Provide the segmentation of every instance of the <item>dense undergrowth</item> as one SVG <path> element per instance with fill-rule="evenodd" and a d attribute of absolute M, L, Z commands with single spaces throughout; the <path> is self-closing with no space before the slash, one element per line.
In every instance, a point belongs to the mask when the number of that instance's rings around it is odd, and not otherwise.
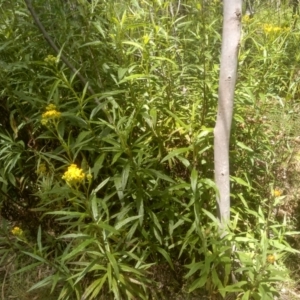
<path fill-rule="evenodd" d="M 298 190 L 296 185 L 299 155 L 297 115 L 299 111 L 299 54 L 295 51 L 299 44 L 298 20 L 290 8 L 283 6 L 279 12 L 269 5 L 261 6 L 253 18 L 243 17 L 243 38 L 240 45 L 238 80 L 235 101 L 235 111 L 231 142 L 232 222 L 229 233 L 220 240 L 216 218 L 215 186 L 213 180 L 213 129 L 215 121 L 218 88 L 219 56 L 221 45 L 222 8 L 219 1 L 154 1 L 150 3 L 143 1 L 34 1 L 33 5 L 48 34 L 62 51 L 58 54 L 53 52 L 34 23 L 23 1 L 1 1 L 0 15 L 0 181 L 1 225 L 0 238 L 2 297 L 26 295 L 43 299 L 190 299 L 207 296 L 213 299 L 229 297 L 236 299 L 273 299 L 278 293 L 277 283 L 289 279 L 289 268 L 297 273 L 290 261 L 299 260 L 297 253 L 299 246 L 295 232 L 300 226 L 296 223 Z M 95 91 L 94 95 L 60 59 L 63 53 Z"/>

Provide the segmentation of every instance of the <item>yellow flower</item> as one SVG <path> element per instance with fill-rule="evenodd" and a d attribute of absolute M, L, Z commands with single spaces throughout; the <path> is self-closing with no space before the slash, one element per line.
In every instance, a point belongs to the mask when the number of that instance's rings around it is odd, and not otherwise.
<path fill-rule="evenodd" d="M 263 28 L 265 32 L 266 33 L 270 33 L 271 32 L 273 27 L 271 26 L 273 25 L 268 24 L 264 24 Z"/>
<path fill-rule="evenodd" d="M 52 64 L 57 63 L 58 60 L 56 59 L 58 58 L 52 55 L 49 55 L 43 60 L 47 63 Z"/>
<path fill-rule="evenodd" d="M 46 108 L 47 111 L 56 110 L 57 106 L 56 108 L 56 105 L 55 105 L 51 103 L 52 104 L 49 104 Z"/>
<path fill-rule="evenodd" d="M 14 227 L 11 231 L 12 234 L 16 236 L 22 236 L 23 234 L 23 230 L 18 227 Z"/>
<path fill-rule="evenodd" d="M 280 28 L 282 27 L 275 26 L 271 24 L 264 24 L 263 27 L 263 29 L 266 34 L 279 32 L 283 31 L 287 31 L 286 30 L 285 28 Z"/>
<path fill-rule="evenodd" d="M 269 254 L 267 257 L 267 262 L 271 264 L 273 264 L 274 263 L 276 259 L 274 254 Z"/>
<path fill-rule="evenodd" d="M 41 122 L 44 126 L 45 125 L 51 120 L 55 120 L 54 119 L 60 118 L 61 114 L 62 113 L 56 110 L 56 106 L 53 104 L 49 104 L 46 108 L 46 112 L 42 114 L 42 118 Z"/>
<path fill-rule="evenodd" d="M 276 188 L 273 193 L 274 196 L 276 197 L 280 197 L 282 195 L 282 191 L 281 190 Z"/>
<path fill-rule="evenodd" d="M 55 110 L 50 110 L 42 114 L 42 118 L 46 119 L 55 118 L 59 118 L 61 115 L 61 113 Z"/>
<path fill-rule="evenodd" d="M 147 34 L 143 36 L 143 41 L 144 45 L 147 45 L 150 40 L 150 36 Z"/>
<path fill-rule="evenodd" d="M 251 20 L 250 15 L 246 14 L 248 15 L 244 15 L 242 18 L 242 22 L 245 23 L 250 23 Z"/>
<path fill-rule="evenodd" d="M 68 169 L 64 174 L 62 177 L 67 183 L 68 184 L 70 185 L 82 182 L 84 181 L 86 175 L 85 174 L 82 169 L 79 168 L 75 165 L 77 164 L 71 164 L 68 168 Z"/>

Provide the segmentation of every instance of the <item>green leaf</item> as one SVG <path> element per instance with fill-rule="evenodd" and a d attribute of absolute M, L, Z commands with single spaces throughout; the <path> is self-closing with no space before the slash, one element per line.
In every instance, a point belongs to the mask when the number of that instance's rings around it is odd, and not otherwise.
<path fill-rule="evenodd" d="M 129 241 L 131 240 L 136 230 L 137 229 L 140 222 L 138 221 L 136 222 L 134 222 L 134 223 L 130 228 L 126 236 L 126 240 Z"/>
<path fill-rule="evenodd" d="M 251 185 L 248 185 L 250 184 L 246 182 L 242 179 L 238 177 L 232 176 L 230 176 L 230 179 L 235 182 L 242 185 L 248 187 L 246 188 L 252 189 Z"/>
<path fill-rule="evenodd" d="M 138 219 L 142 217 L 140 216 L 131 216 L 133 217 L 129 217 L 123 220 L 122 220 L 115 225 L 115 229 L 119 230 L 120 229 L 125 225 L 128 223 Z"/>
<path fill-rule="evenodd" d="M 74 146 L 73 144 L 72 148 L 76 148 L 92 140 L 93 139 L 95 138 L 93 137 L 92 137 L 86 140 L 87 137 L 91 135 L 92 132 L 90 131 L 81 131 L 76 140 Z"/>
<path fill-rule="evenodd" d="M 249 290 L 245 292 L 241 300 L 249 300 L 250 296 L 250 290 Z"/>
<path fill-rule="evenodd" d="M 175 183 L 175 181 L 173 179 L 159 171 L 152 169 L 146 169 L 142 171 L 145 173 L 150 174 L 160 179 L 162 179 L 169 182 Z"/>
<path fill-rule="evenodd" d="M 63 215 L 68 216 L 72 218 L 82 218 L 86 216 L 88 216 L 88 214 L 86 213 L 76 212 L 60 211 L 55 211 L 46 213 L 48 215 Z"/>
<path fill-rule="evenodd" d="M 91 199 L 91 206 L 93 218 L 96 222 L 98 219 L 99 214 L 98 207 L 98 201 L 97 201 L 98 199 L 95 194 L 92 194 Z"/>
<path fill-rule="evenodd" d="M 220 279 L 219 278 L 219 277 L 215 268 L 214 267 L 211 271 L 212 281 L 214 285 L 215 286 L 217 287 L 223 297 L 225 297 L 226 292 L 222 292 L 223 285 Z"/>
<path fill-rule="evenodd" d="M 161 233 L 163 232 L 161 224 L 160 224 L 158 219 L 156 215 L 153 211 L 149 211 L 150 216 L 156 227 L 159 229 L 160 233 Z"/>
<path fill-rule="evenodd" d="M 118 79 L 119 81 L 123 79 L 124 76 L 128 70 L 128 68 L 119 68 L 118 71 Z"/>
<path fill-rule="evenodd" d="M 27 292 L 34 291 L 32 290 L 43 288 L 41 287 L 49 286 L 52 282 L 53 275 L 50 275 L 32 286 Z"/>
<path fill-rule="evenodd" d="M 76 246 L 76 248 L 75 249 L 66 255 L 64 256 L 62 256 L 61 260 L 64 261 L 69 260 L 75 256 L 81 254 L 81 252 L 84 252 L 85 248 L 89 245 L 93 243 L 94 243 L 94 239 L 89 239 Z"/>
<path fill-rule="evenodd" d="M 124 197 L 123 189 L 122 188 L 122 178 L 119 176 L 115 176 L 114 179 L 115 188 L 116 188 L 119 199 L 122 200 Z"/>
<path fill-rule="evenodd" d="M 176 67 L 176 69 L 178 68 L 177 64 L 175 63 L 177 62 L 175 62 L 170 59 L 165 57 L 152 56 L 149 58 L 153 60 L 153 61 L 157 60 L 171 63 L 172 65 Z"/>
<path fill-rule="evenodd" d="M 144 49 L 142 45 L 138 43 L 131 41 L 124 41 L 121 43 L 129 45 L 134 46 L 134 47 L 139 49 L 142 50 Z"/>
<path fill-rule="evenodd" d="M 116 234 L 118 235 L 119 233 L 119 231 L 113 227 L 103 222 L 99 221 L 95 224 L 92 224 L 93 227 L 94 225 L 94 227 L 103 229 L 111 233 Z"/>
<path fill-rule="evenodd" d="M 107 274 L 104 274 L 104 276 L 94 281 L 85 289 L 84 294 L 83 294 L 81 299 L 83 300 L 88 299 L 94 299 L 97 297 L 98 297 L 103 285 L 107 279 Z M 89 295 L 91 294 L 92 294 L 90 298 Z"/>
<path fill-rule="evenodd" d="M 162 254 L 173 270 L 174 270 L 174 267 L 170 257 L 168 253 L 163 249 L 159 247 L 157 247 L 157 251 Z"/>
<path fill-rule="evenodd" d="M 198 193 L 197 192 L 197 187 L 198 173 L 196 169 L 193 169 L 191 173 L 191 187 L 194 194 Z"/>
<path fill-rule="evenodd" d="M 57 132 L 59 136 L 61 139 L 62 140 L 64 139 L 65 129 L 65 122 L 59 122 L 58 126 L 57 127 Z"/>
<path fill-rule="evenodd" d="M 103 22 L 96 19 L 96 21 L 91 23 L 93 24 L 93 25 L 102 36 L 102 38 L 106 39 L 107 36 L 106 31 L 102 26 L 103 26 Z M 94 42 L 103 43 L 102 41 L 101 41 L 96 41 Z"/>
<path fill-rule="evenodd" d="M 176 120 L 184 129 L 188 130 L 190 129 L 190 125 L 186 125 L 179 117 L 169 110 L 166 109 L 167 114 L 168 114 Z"/>
<path fill-rule="evenodd" d="M 52 159 L 63 162 L 66 166 L 67 165 L 69 164 L 69 161 L 57 155 L 52 154 L 48 152 L 44 152 L 43 155 Z"/>
<path fill-rule="evenodd" d="M 277 240 L 269 240 L 269 244 L 276 249 L 289 252 L 292 253 L 300 253 L 300 251 L 297 250 L 292 248 L 292 247 L 285 245 Z"/>
<path fill-rule="evenodd" d="M 215 129 L 211 128 L 202 127 L 200 132 L 198 136 L 197 137 L 198 140 L 200 140 L 204 137 L 205 137 L 213 132 L 213 130 Z"/>
<path fill-rule="evenodd" d="M 157 118 L 157 110 L 154 108 L 153 107 L 150 111 L 150 115 L 152 120 L 152 125 L 154 129 L 156 128 Z"/>
<path fill-rule="evenodd" d="M 24 251 L 22 251 L 23 253 L 41 262 L 46 263 L 48 262 L 42 257 L 32 253 Z"/>
<path fill-rule="evenodd" d="M 187 168 L 189 168 L 191 164 L 190 164 L 189 160 L 184 158 L 180 156 L 176 156 L 176 160 L 177 159 L 181 162 L 182 162 L 183 165 Z"/>
<path fill-rule="evenodd" d="M 219 224 L 219 220 L 211 213 L 208 211 L 204 209 L 201 210 L 216 224 Z"/>
<path fill-rule="evenodd" d="M 12 273 L 14 274 L 25 273 L 32 269 L 35 269 L 36 271 L 36 267 L 40 266 L 43 263 L 41 262 L 38 262 L 31 264 L 20 269 Z"/>
<path fill-rule="evenodd" d="M 40 253 L 42 253 L 42 249 L 41 236 L 41 225 L 39 225 L 38 230 L 37 241 L 39 252 Z"/>
<path fill-rule="evenodd" d="M 76 282 L 75 280 L 74 284 L 75 285 L 83 279 L 89 271 L 90 272 L 96 270 L 96 268 L 98 269 L 99 271 L 97 262 L 98 260 L 97 258 L 95 259 L 89 261 L 91 262 L 81 264 L 84 265 L 88 265 L 80 272 L 75 274 L 70 278 L 76 278 Z M 86 252 L 90 254 L 94 252 L 92 251 L 88 251 Z M 80 264 L 79 261 L 77 264 L 81 265 Z M 94 266 L 96 266 L 96 267 L 95 269 Z"/>
<path fill-rule="evenodd" d="M 239 148 L 249 151 L 247 152 L 252 152 L 254 151 L 243 143 L 242 142 L 238 142 L 236 143 L 238 147 L 241 147 Z"/>
<path fill-rule="evenodd" d="M 231 293 L 236 292 L 242 292 L 243 290 L 243 288 L 241 288 L 249 282 L 246 281 L 240 281 L 238 282 L 220 289 L 221 290 L 223 291 L 221 292 L 227 292 Z"/>
<path fill-rule="evenodd" d="M 106 254 L 110 263 L 113 268 L 115 275 L 114 277 L 118 280 L 119 280 L 119 268 L 116 260 L 113 254 L 109 252 L 106 252 Z"/>
<path fill-rule="evenodd" d="M 161 160 L 161 163 L 174 157 L 176 157 L 180 154 L 185 153 L 191 150 L 193 148 L 189 147 L 184 147 L 186 148 L 182 148 L 176 149 L 172 151 L 166 156 Z"/>
<path fill-rule="evenodd" d="M 72 233 L 70 234 L 65 234 L 58 237 L 56 238 L 59 239 L 67 239 L 72 238 L 70 239 L 79 238 L 85 238 L 90 237 L 89 235 L 82 233 Z"/>
<path fill-rule="evenodd" d="M 284 235 L 299 235 L 300 233 L 299 231 L 288 231 L 290 232 L 285 232 Z"/>
<path fill-rule="evenodd" d="M 94 195 L 107 184 L 110 179 L 110 177 L 108 177 L 108 178 L 101 182 L 92 192 L 93 196 Z"/>
<path fill-rule="evenodd" d="M 189 288 L 189 293 L 190 293 L 197 289 L 202 287 L 206 284 L 208 276 L 209 275 L 205 272 L 204 271 L 201 275 L 200 279 L 196 279 L 191 285 Z"/>
<path fill-rule="evenodd" d="M 238 196 L 240 199 L 244 207 L 249 208 L 248 205 L 248 204 L 244 197 L 242 193 L 239 193 Z"/>
<path fill-rule="evenodd" d="M 125 83 L 129 81 L 144 80 L 146 80 L 157 77 L 153 75 L 139 74 L 132 74 L 134 75 L 130 75 L 125 77 L 120 81 L 119 80 L 119 84 Z"/>
<path fill-rule="evenodd" d="M 122 172 L 122 190 L 124 191 L 126 187 L 130 171 L 130 165 L 128 164 L 126 164 Z"/>
<path fill-rule="evenodd" d="M 152 229 L 154 233 L 154 235 L 158 241 L 161 246 L 163 242 L 162 240 L 162 237 L 160 233 L 157 229 L 156 227 L 152 227 Z"/>
<path fill-rule="evenodd" d="M 103 166 L 103 162 L 107 154 L 106 153 L 102 153 L 96 160 L 92 169 L 93 175 L 94 173 L 94 178 L 97 178 L 98 176 L 99 171 Z"/>
<path fill-rule="evenodd" d="M 169 227 L 169 231 L 171 237 L 173 234 L 173 232 L 175 229 L 183 224 L 184 224 L 184 220 L 182 219 L 179 220 L 173 225 L 170 224 Z"/>
<path fill-rule="evenodd" d="M 86 94 L 89 84 L 90 83 L 86 83 L 82 92 L 82 94 L 80 100 L 81 106 L 83 104 Z"/>
<path fill-rule="evenodd" d="M 187 266 L 190 269 L 189 272 L 183 277 L 187 279 L 188 278 L 196 272 L 200 270 L 202 271 L 203 269 L 204 264 L 205 263 L 201 262 L 194 263 L 196 262 L 192 263 Z"/>

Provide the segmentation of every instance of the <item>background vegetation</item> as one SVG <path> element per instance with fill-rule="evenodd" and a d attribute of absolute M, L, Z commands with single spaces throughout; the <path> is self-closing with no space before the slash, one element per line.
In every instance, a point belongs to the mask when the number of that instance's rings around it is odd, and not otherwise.
<path fill-rule="evenodd" d="M 298 281 L 298 207 L 300 159 L 298 114 L 299 106 L 299 36 L 298 16 L 292 14 L 292 8 L 284 5 L 278 10 L 266 1 L 259 4 L 254 17 L 244 16 L 239 61 L 239 73 L 235 101 L 235 111 L 231 145 L 232 221 L 230 233 L 220 240 L 216 218 L 215 186 L 213 180 L 213 129 L 215 122 L 221 42 L 222 10 L 220 1 L 132 1 L 122 0 L 34 1 L 33 5 L 47 32 L 61 50 L 60 54 L 54 53 L 36 26 L 24 2 L 0 0 L 0 185 L 1 225 L 0 234 L 1 298 L 34 299 L 202 299 L 276 299 L 282 289 L 281 282 L 285 282 L 285 291 L 297 295 L 290 277 Z M 87 80 L 96 94 L 92 93 L 61 60 L 61 54 L 65 55 Z"/>

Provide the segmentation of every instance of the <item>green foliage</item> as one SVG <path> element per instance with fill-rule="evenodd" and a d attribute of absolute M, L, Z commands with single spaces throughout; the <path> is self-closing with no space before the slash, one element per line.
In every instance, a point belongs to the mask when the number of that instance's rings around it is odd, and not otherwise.
<path fill-rule="evenodd" d="M 76 3 L 52 1 L 46 5 L 43 1 L 34 1 L 33 5 L 48 33 L 61 50 L 59 54 L 52 51 L 38 30 L 22 1 L 0 1 L 0 54 L 1 116 L 0 139 L 0 172 L 1 214 L 5 219 L 1 229 L 1 264 L 7 264 L 15 253 L 29 260 L 16 274 L 42 269 L 48 270 L 31 286 L 30 291 L 48 289 L 60 299 L 146 299 L 150 297 L 175 299 L 175 295 L 226 295 L 236 293 L 236 299 L 271 299 L 276 292 L 274 283 L 284 280 L 283 257 L 294 250 L 286 243 L 287 219 L 279 223 L 272 212 L 279 202 L 272 187 L 280 184 L 274 175 L 279 165 L 273 161 L 279 150 L 285 148 L 285 139 L 274 146 L 272 142 L 276 135 L 269 120 L 276 99 L 285 107 L 293 105 L 298 92 L 292 67 L 298 59 L 290 60 L 297 41 L 297 33 L 284 24 L 284 30 L 266 34 L 260 20 L 255 18 L 244 26 L 244 39 L 241 46 L 239 72 L 231 153 L 232 187 L 232 224 L 226 235 L 221 238 L 215 213 L 215 186 L 213 180 L 213 155 L 212 146 L 218 83 L 221 22 L 221 5 L 218 0 L 208 5 L 207 1 L 156 1 L 150 4 L 145 1 L 80 1 Z M 92 94 L 62 62 L 61 54 L 65 55 L 87 80 L 97 94 Z M 165 283 L 158 292 L 161 281 L 156 274 L 162 265 L 166 269 L 172 290 Z M 16 225 L 22 230 L 11 233 Z M 290 13 L 284 22 L 291 22 Z M 277 258 L 271 262 L 270 254 Z"/>

